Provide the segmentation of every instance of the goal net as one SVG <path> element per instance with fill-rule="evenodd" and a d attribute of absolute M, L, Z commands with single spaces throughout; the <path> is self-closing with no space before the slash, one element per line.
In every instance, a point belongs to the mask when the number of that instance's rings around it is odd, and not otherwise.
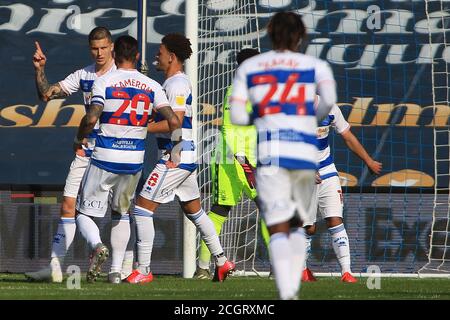
<path fill-rule="evenodd" d="M 198 133 L 199 163 L 198 178 L 202 196 L 202 206 L 207 212 L 213 203 L 211 172 L 211 159 L 219 142 L 223 102 L 226 90 L 231 85 L 236 67 L 235 57 L 237 52 L 245 48 L 254 48 L 259 50 L 259 32 L 255 0 L 199 0 L 199 6 L 198 58 L 199 62 L 198 73 Z M 258 224 L 259 214 L 254 204 L 249 199 L 243 198 L 239 205 L 232 209 L 227 221 L 223 226 L 220 237 L 226 256 L 235 262 L 238 270 L 250 271 L 254 269 L 255 255 L 257 244 Z"/>
<path fill-rule="evenodd" d="M 274 12 L 288 10 L 300 13 L 307 27 L 308 39 L 301 47 L 301 51 L 327 61 L 333 69 L 338 89 L 338 105 L 351 126 L 351 130 L 372 157 L 383 164 L 383 172 L 378 176 L 372 175 L 362 161 L 352 153 L 341 137 L 333 132 L 329 137 L 331 152 L 340 176 L 344 197 L 344 222 L 349 238 L 353 273 L 365 274 L 369 266 L 375 265 L 385 274 L 412 274 L 449 271 L 449 127 L 448 63 L 450 56 L 446 40 L 450 33 L 449 3 L 445 1 L 322 1 L 278 0 L 245 1 L 233 0 L 199 1 L 199 51 L 198 84 L 199 98 L 198 127 L 200 164 L 199 175 L 204 209 L 209 210 L 211 203 L 210 158 L 218 139 L 223 98 L 226 87 L 231 83 L 235 67 L 232 54 L 244 46 L 260 47 L 263 53 L 272 47 L 264 29 Z M 221 239 L 228 256 L 237 261 L 239 270 L 250 272 L 269 272 L 270 266 L 267 251 L 261 239 L 258 224 L 259 215 L 253 203 L 245 199 L 233 211 L 224 227 Z M 313 272 L 325 274 L 338 274 L 340 270 L 325 222 L 318 218 L 318 233 L 313 238 L 309 265 Z"/>
<path fill-rule="evenodd" d="M 433 217 L 430 239 L 430 249 L 428 255 L 428 263 L 419 271 L 424 272 L 439 272 L 450 273 L 450 155 L 450 133 L 448 119 L 449 115 L 448 108 L 449 104 L 450 76 L 448 62 L 445 56 L 433 57 L 433 62 L 431 67 L 432 77 L 432 84 L 433 104 L 435 116 L 435 120 L 433 128 L 434 134 L 434 151 L 435 189 L 434 194 Z M 450 5 L 445 1 L 426 2 L 426 11 L 429 29 L 429 40 L 430 46 L 435 45 L 441 45 L 447 47 L 447 37 L 450 35 L 446 32 L 450 26 L 450 19 L 448 13 Z"/>

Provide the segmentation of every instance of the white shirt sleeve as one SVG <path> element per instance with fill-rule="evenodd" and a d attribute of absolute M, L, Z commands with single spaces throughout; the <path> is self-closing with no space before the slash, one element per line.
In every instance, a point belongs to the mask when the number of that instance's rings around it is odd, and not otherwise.
<path fill-rule="evenodd" d="M 91 105 L 93 104 L 97 104 L 103 106 L 105 102 L 106 84 L 103 78 L 101 77 L 95 80 L 91 90 L 92 92 Z"/>
<path fill-rule="evenodd" d="M 78 91 L 80 87 L 80 81 L 82 72 L 82 68 L 72 73 L 65 78 L 65 79 L 60 81 L 59 84 L 63 90 L 67 95 L 70 95 Z"/>
<path fill-rule="evenodd" d="M 331 110 L 331 114 L 334 115 L 334 119 L 331 125 L 335 128 L 336 132 L 340 134 L 350 128 L 350 124 L 346 121 L 340 109 L 337 105 L 334 105 Z"/>
<path fill-rule="evenodd" d="M 321 98 L 317 107 L 316 116 L 319 121 L 322 121 L 329 113 L 331 109 L 335 104 L 337 99 L 336 86 L 332 71 L 329 65 L 324 61 L 320 61 L 316 68 L 316 74 L 317 92 Z"/>
<path fill-rule="evenodd" d="M 328 63 L 322 60 L 321 59 L 317 65 L 315 79 L 317 84 L 328 81 L 333 82 L 335 82 L 332 70 Z"/>
<path fill-rule="evenodd" d="M 232 92 L 230 98 L 230 112 L 231 122 L 236 125 L 248 125 L 250 122 L 250 116 L 247 111 L 246 106 L 247 102 L 249 99 L 247 82 L 246 81 L 246 73 L 244 67 L 245 63 L 237 69 L 235 77 L 233 81 L 233 85 Z"/>
<path fill-rule="evenodd" d="M 171 107 L 172 107 L 173 111 L 186 111 L 186 103 L 191 91 L 188 84 L 183 81 L 174 81 L 166 87 L 166 91 L 167 97 Z"/>
<path fill-rule="evenodd" d="M 153 107 L 154 109 L 158 109 L 166 106 L 170 106 L 168 99 L 162 87 L 157 82 L 154 87 L 154 96 Z"/>

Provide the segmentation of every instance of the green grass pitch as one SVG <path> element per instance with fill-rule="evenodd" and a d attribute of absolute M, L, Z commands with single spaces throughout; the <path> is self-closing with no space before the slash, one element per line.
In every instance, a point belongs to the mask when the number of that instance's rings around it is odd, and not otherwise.
<path fill-rule="evenodd" d="M 214 283 L 207 280 L 185 279 L 178 276 L 167 276 L 157 275 L 152 283 L 141 285 L 122 284 L 114 285 L 107 283 L 105 276 L 99 278 L 97 282 L 93 284 L 86 283 L 83 277 L 79 289 L 68 289 L 66 282 L 59 284 L 28 282 L 22 274 L 0 274 L 0 299 L 67 299 L 136 300 L 140 299 L 163 300 L 270 300 L 277 299 L 277 292 L 274 279 L 255 277 L 231 277 L 222 283 Z M 358 278 L 359 282 L 355 284 L 341 283 L 338 278 L 322 277 L 316 283 L 302 283 L 300 299 L 311 300 L 332 300 L 336 299 L 379 300 L 415 299 L 433 300 L 438 299 L 450 300 L 450 278 L 427 278 L 423 279 L 413 278 L 381 278 L 381 289 L 367 289 L 367 278 Z"/>

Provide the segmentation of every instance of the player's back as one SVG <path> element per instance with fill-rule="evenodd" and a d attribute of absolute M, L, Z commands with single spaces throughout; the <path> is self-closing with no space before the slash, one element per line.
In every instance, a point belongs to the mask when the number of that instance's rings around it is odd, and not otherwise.
<path fill-rule="evenodd" d="M 314 102 L 318 82 L 322 80 L 333 80 L 332 74 L 327 63 L 314 57 L 290 51 L 269 51 L 246 60 L 238 69 L 235 84 L 247 87 L 245 88 L 237 88 L 233 93 L 233 99 L 241 96 L 249 99 L 253 106 L 253 118 L 258 131 L 258 160 L 260 165 L 274 165 L 291 169 L 315 169 L 317 161 L 317 140 L 316 136 L 317 122 L 315 114 Z M 247 90 L 247 96 L 240 93 Z"/>
<path fill-rule="evenodd" d="M 130 70 L 118 69 L 98 79 L 94 84 L 93 91 L 92 104 L 99 104 L 104 106 L 100 119 L 100 126 L 95 148 L 92 157 L 93 164 L 107 171 L 118 173 L 132 174 L 142 170 L 143 164 L 148 120 L 155 107 L 161 105 L 169 105 L 159 83 L 143 75 L 136 70 Z"/>

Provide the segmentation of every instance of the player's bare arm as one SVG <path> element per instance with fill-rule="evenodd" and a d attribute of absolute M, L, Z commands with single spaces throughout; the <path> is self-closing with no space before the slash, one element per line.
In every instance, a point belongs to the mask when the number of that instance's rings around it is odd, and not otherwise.
<path fill-rule="evenodd" d="M 172 132 L 172 137 L 170 138 L 174 141 L 174 145 L 170 153 L 170 159 L 166 162 L 166 166 L 170 168 L 174 168 L 178 166 L 180 162 L 181 158 L 181 145 L 182 147 L 181 140 L 181 123 L 179 119 L 177 114 L 174 112 L 170 106 L 165 106 L 158 109 L 162 116 L 166 119 L 170 132 Z"/>
<path fill-rule="evenodd" d="M 176 130 L 177 129 L 181 128 L 181 123 L 178 117 L 175 113 L 170 106 L 165 106 L 160 108 L 159 107 L 158 111 L 163 117 L 163 118 L 167 120 L 168 128 L 169 126 L 169 131 L 172 132 Z"/>
<path fill-rule="evenodd" d="M 67 95 L 62 89 L 59 83 L 54 84 L 50 85 L 49 84 L 44 71 L 43 69 L 39 70 L 36 70 L 36 84 L 38 91 L 40 100 L 47 101 L 54 99 L 66 97 Z"/>
<path fill-rule="evenodd" d="M 382 163 L 376 161 L 370 156 L 354 134 L 353 134 L 350 129 L 344 131 L 341 135 L 349 149 L 364 161 L 372 173 L 377 175 L 381 173 L 382 167 Z"/>
<path fill-rule="evenodd" d="M 74 152 L 81 148 L 81 144 L 82 145 L 86 143 L 85 139 L 88 135 L 94 129 L 95 125 L 99 118 L 103 110 L 103 106 L 96 104 L 91 104 L 87 113 L 82 119 L 79 126 L 77 135 L 74 142 Z"/>
<path fill-rule="evenodd" d="M 50 85 L 45 74 L 45 65 L 47 60 L 45 55 L 42 50 L 38 42 L 36 40 L 35 44 L 36 50 L 33 56 L 33 64 L 35 68 L 36 85 L 38 92 L 39 98 L 44 101 L 48 101 L 57 98 L 62 98 L 68 95 L 63 91 L 61 87 L 58 83 Z"/>
<path fill-rule="evenodd" d="M 149 133 L 167 133 L 171 131 L 167 120 L 163 120 L 163 121 L 149 123 L 147 128 Z M 177 117 L 180 123 L 182 123 L 185 111 L 176 111 L 175 114 Z"/>
<path fill-rule="evenodd" d="M 315 178 L 315 180 L 316 184 L 320 184 L 322 181 L 322 180 L 318 171 L 316 171 Z"/>

